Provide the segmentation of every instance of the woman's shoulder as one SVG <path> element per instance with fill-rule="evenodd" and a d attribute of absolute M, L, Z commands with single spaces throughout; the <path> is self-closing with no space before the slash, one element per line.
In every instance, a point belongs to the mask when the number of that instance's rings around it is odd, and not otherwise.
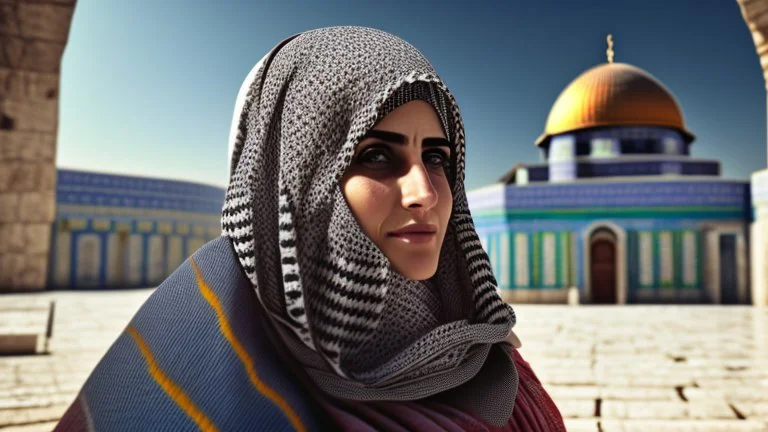
<path fill-rule="evenodd" d="M 248 291 L 248 295 L 253 291 L 239 263 L 230 239 L 224 235 L 206 243 L 189 257 L 158 286 L 146 303 L 162 301 L 172 297 L 174 307 L 183 307 L 191 305 L 195 295 L 205 293 L 207 289 L 214 290 L 218 296 L 230 297 L 240 291 Z M 191 297 L 179 303 L 178 294 L 186 294 Z"/>
<path fill-rule="evenodd" d="M 266 333 L 262 312 L 254 291 L 240 267 L 229 239 L 222 237 L 208 243 L 198 250 L 161 284 L 140 309 L 91 374 L 71 410 L 87 411 L 97 430 L 150 430 L 160 425 L 168 425 L 180 430 L 213 427 L 221 430 L 248 429 L 289 430 L 312 430 L 316 417 L 299 384 L 278 357 Z"/>

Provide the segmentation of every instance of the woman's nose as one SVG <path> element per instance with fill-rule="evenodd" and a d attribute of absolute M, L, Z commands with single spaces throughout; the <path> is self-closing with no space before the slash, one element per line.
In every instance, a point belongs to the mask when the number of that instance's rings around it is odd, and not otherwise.
<path fill-rule="evenodd" d="M 426 168 L 421 164 L 413 164 L 401 180 L 402 200 L 402 207 L 409 209 L 420 209 L 424 211 L 432 209 L 437 203 L 438 196 Z"/>

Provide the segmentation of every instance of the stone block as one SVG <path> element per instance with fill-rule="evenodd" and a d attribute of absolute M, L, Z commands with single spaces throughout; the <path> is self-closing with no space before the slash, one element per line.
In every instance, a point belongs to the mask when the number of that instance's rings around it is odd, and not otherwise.
<path fill-rule="evenodd" d="M 762 1 L 745 1 L 743 2 L 739 2 L 742 8 L 744 18 L 748 21 L 752 21 L 756 16 L 768 13 L 768 2 Z"/>
<path fill-rule="evenodd" d="M 10 189 L 11 181 L 13 172 L 10 168 L 9 164 L 6 162 L 0 161 L 0 193 L 8 192 Z"/>
<path fill-rule="evenodd" d="M 764 418 L 768 421 L 768 402 L 741 401 L 737 401 L 732 403 L 732 404 L 740 413 L 748 418 Z"/>
<path fill-rule="evenodd" d="M 39 191 L 51 191 L 55 192 L 56 183 L 57 177 L 57 168 L 53 162 L 47 162 L 43 163 L 40 163 L 40 168 Z"/>
<path fill-rule="evenodd" d="M 602 402 L 601 409 L 601 416 L 610 419 L 685 419 L 688 415 L 687 405 L 683 402 L 657 401 L 633 401 L 629 402 L 608 400 Z"/>
<path fill-rule="evenodd" d="M 638 387 L 654 387 L 667 388 L 680 386 L 684 387 L 693 385 L 695 380 L 693 377 L 668 375 L 666 376 L 648 376 L 636 377 L 631 379 L 631 386 Z"/>
<path fill-rule="evenodd" d="M 0 173 L 7 170 L 2 162 L 21 160 L 21 152 L 23 139 L 20 135 L 22 133 L 8 130 L 0 130 Z"/>
<path fill-rule="evenodd" d="M 21 199 L 20 194 L 14 193 L 0 193 L 0 223 L 10 223 L 19 220 L 19 207 Z"/>
<path fill-rule="evenodd" d="M 599 432 L 626 432 L 623 426 L 624 422 L 623 420 L 613 419 L 604 419 L 604 418 L 600 420 L 600 427 Z M 567 431 L 571 430 L 566 428 Z"/>
<path fill-rule="evenodd" d="M 619 424 L 620 429 L 617 429 L 615 425 L 607 429 L 604 428 L 605 432 L 619 430 L 623 432 L 643 432 L 654 431 L 677 432 L 698 432 L 697 425 L 685 420 L 680 421 L 660 420 L 655 420 L 649 419 L 647 420 L 624 420 Z"/>
<path fill-rule="evenodd" d="M 21 67 L 22 61 L 24 54 L 24 40 L 19 37 L 15 37 L 0 35 L 0 67 L 18 68 Z"/>
<path fill-rule="evenodd" d="M 763 34 L 763 35 L 768 34 L 768 14 L 764 13 L 760 14 L 755 14 L 750 17 L 749 21 L 752 31 L 757 31 Z"/>
<path fill-rule="evenodd" d="M 20 425 L 16 428 L 9 428 L 8 431 L 25 431 L 29 432 L 33 431 L 52 430 L 53 429 L 33 428 L 29 427 L 42 425 L 46 422 L 56 421 L 61 418 L 68 406 L 64 404 L 59 404 L 51 406 L 37 407 L 21 409 L 10 409 L 0 410 L 0 424 L 7 426 Z M 3 431 L 7 430 L 3 427 Z"/>
<path fill-rule="evenodd" d="M 13 290 L 21 291 L 42 290 L 45 286 L 47 271 L 48 258 L 47 254 L 36 254 L 34 255 L 24 255 L 20 265 L 15 269 L 13 277 L 12 286 Z"/>
<path fill-rule="evenodd" d="M 60 72 L 61 59 L 65 46 L 64 42 L 27 39 L 20 37 L 0 35 L 0 44 L 3 48 L 0 52 L 0 67 L 7 67 L 15 69 L 38 72 Z"/>
<path fill-rule="evenodd" d="M 602 430 L 606 432 L 612 432 L 616 431 L 627 432 L 646 432 L 650 431 L 679 432 L 765 432 L 765 424 L 757 421 L 729 420 L 683 420 L 649 419 L 647 420 L 629 420 L 609 421 L 601 422 Z"/>
<path fill-rule="evenodd" d="M 14 291 L 17 283 L 17 278 L 21 271 L 24 267 L 26 262 L 25 255 L 17 253 L 5 253 L 0 255 L 0 292 L 5 291 Z"/>
<path fill-rule="evenodd" d="M 764 432 L 768 430 L 767 425 L 764 421 L 748 420 L 709 420 L 697 422 L 696 432 Z"/>
<path fill-rule="evenodd" d="M 40 162 L 14 161 L 4 161 L 2 165 L 3 174 L 0 174 L 0 191 L 11 192 L 37 192 L 54 191 L 56 182 L 56 169 L 55 164 L 51 161 Z"/>
<path fill-rule="evenodd" d="M 8 243 L 6 239 L 9 237 L 11 228 L 13 224 L 4 223 L 0 223 L 0 254 L 8 253 Z"/>
<path fill-rule="evenodd" d="M 12 277 L 14 270 L 14 255 L 6 253 L 0 253 L 0 293 L 10 288 L 12 281 Z"/>
<path fill-rule="evenodd" d="M 0 410 L 0 424 L 11 427 L 15 425 L 19 425 L 28 423 L 28 417 L 25 411 L 23 410 L 5 409 L 7 410 Z"/>
<path fill-rule="evenodd" d="M 55 192 L 49 191 L 47 192 L 29 192 L 20 194 L 18 215 L 26 222 L 35 223 L 50 223 L 54 220 L 55 212 Z"/>
<path fill-rule="evenodd" d="M 0 164 L 9 161 L 15 161 L 21 159 L 21 137 L 18 136 L 18 132 L 4 130 L 0 130 Z M 1 164 L 3 172 L 7 169 Z"/>
<path fill-rule="evenodd" d="M 24 161 L 49 162 L 55 166 L 55 156 L 56 146 L 55 133 L 47 132 L 21 131 L 16 131 L 0 130 L 0 163 L 7 161 Z M 0 168 L 0 172 L 6 169 Z"/>
<path fill-rule="evenodd" d="M 726 400 L 731 402 L 736 401 L 761 402 L 768 404 L 768 392 L 764 389 L 752 387 L 748 387 L 747 385 L 743 385 L 739 388 L 727 388 L 723 389 L 723 393 Z"/>
<path fill-rule="evenodd" d="M 763 74 L 764 80 L 766 83 L 766 90 L 768 90 L 768 68 L 766 68 Z"/>
<path fill-rule="evenodd" d="M 32 254 L 48 254 L 50 246 L 51 226 L 50 224 L 28 224 L 23 226 L 23 234 L 25 249 L 25 253 Z"/>
<path fill-rule="evenodd" d="M 53 4 L 66 5 L 75 6 L 76 2 L 76 0 L 23 0 L 27 3 L 40 3 Z M 1 1 L 9 1 L 7 0 L 0 0 Z M 14 1 L 19 1 L 17 0 L 11 0 Z"/>
<path fill-rule="evenodd" d="M 600 389 L 600 397 L 604 400 L 622 400 L 627 401 L 632 400 L 636 401 L 647 400 L 656 400 L 654 401 L 668 400 L 672 401 L 679 400 L 679 397 L 674 389 L 670 388 L 666 388 L 649 387 L 645 388 L 641 387 L 604 387 Z"/>
<path fill-rule="evenodd" d="M 0 114 L 12 120 L 13 124 L 12 130 L 23 131 L 29 131 L 55 133 L 58 125 L 58 100 L 24 100 L 6 99 L 0 103 Z"/>
<path fill-rule="evenodd" d="M 8 223 L 0 224 L 0 253 L 5 253 L 20 254 L 25 252 L 26 245 L 25 242 L 25 225 L 20 222 L 15 222 L 13 223 Z"/>
<path fill-rule="evenodd" d="M 555 400 L 556 405 L 564 418 L 594 418 L 595 410 L 595 400 Z"/>
<path fill-rule="evenodd" d="M 36 387 L 55 384 L 54 377 L 46 373 L 20 373 L 19 384 L 24 387 Z M 30 398 L 24 398 L 35 404 L 32 406 L 48 402 L 49 397 L 34 397 Z"/>
<path fill-rule="evenodd" d="M 601 405 L 601 410 L 600 414 L 603 419 L 622 419 L 627 417 L 627 407 L 626 402 L 622 401 L 608 400 L 610 401 L 603 401 Z"/>
<path fill-rule="evenodd" d="M 756 306 L 764 306 L 768 305 L 768 270 L 764 264 L 768 256 L 768 215 L 764 213 L 767 207 L 764 203 L 756 207 L 758 214 L 757 219 L 750 226 L 750 246 L 751 282 L 750 280 L 752 304 Z M 768 178 L 768 170 L 764 170 L 752 175 L 751 182 L 752 196 L 753 202 L 756 198 L 764 200 L 766 199 L 759 196 L 764 194 L 765 187 L 761 187 L 760 183 L 765 183 Z"/>
<path fill-rule="evenodd" d="M 56 134 L 48 132 L 33 132 L 28 135 L 21 149 L 21 160 L 33 160 L 43 162 L 50 162 L 55 169 L 56 141 Z"/>
<path fill-rule="evenodd" d="M 66 411 L 68 407 L 68 404 L 60 404 L 46 407 L 40 407 L 28 410 L 27 414 L 29 423 L 40 423 L 46 421 L 52 421 L 60 419 Z"/>
<path fill-rule="evenodd" d="M 567 371 L 550 371 L 547 375 L 547 383 L 552 385 L 567 386 L 594 386 L 596 382 L 595 377 L 593 372 L 589 370 L 575 370 L 571 372 Z"/>
<path fill-rule="evenodd" d="M 4 83 L 4 94 L 5 98 L 22 100 L 26 99 L 41 100 L 47 100 L 58 99 L 59 87 L 59 74 L 55 73 L 33 72 L 20 70 L 16 70 L 5 67 L 0 69 L 0 82 Z"/>
<path fill-rule="evenodd" d="M 37 38 L 51 41 L 64 42 L 68 39 L 68 35 L 73 12 L 73 6 L 57 4 L 47 4 L 22 2 L 18 5 L 18 20 L 22 35 L 26 38 Z"/>
<path fill-rule="evenodd" d="M 696 419 L 737 419 L 735 412 L 730 407 L 725 400 L 711 400 L 707 401 L 698 401 L 689 403 L 688 405 L 689 417 Z"/>
<path fill-rule="evenodd" d="M 564 423 L 567 431 L 572 432 L 597 432 L 599 431 L 596 420 L 578 419 L 564 419 Z"/>
<path fill-rule="evenodd" d="M 595 386 L 565 386 L 551 385 L 546 388 L 547 391 L 553 399 L 564 400 L 573 400 L 575 399 L 580 400 L 585 399 L 594 400 L 600 398 L 600 388 Z"/>
<path fill-rule="evenodd" d="M 0 3 L 0 31 L 3 35 L 12 36 L 21 36 L 20 28 L 17 13 L 17 5 L 6 3 Z"/>
<path fill-rule="evenodd" d="M 28 162 L 14 161 L 12 162 L 6 162 L 5 167 L 10 174 L 10 178 L 8 184 L 8 190 L 12 192 L 33 192 L 39 190 L 40 168 L 40 163 Z"/>
<path fill-rule="evenodd" d="M 59 42 L 35 40 L 25 40 L 25 51 L 20 68 L 27 71 L 60 73 L 61 63 L 62 56 L 65 48 L 65 42 Z"/>
<path fill-rule="evenodd" d="M 683 402 L 668 402 L 649 401 L 637 402 L 627 402 L 626 408 L 627 418 L 632 419 L 682 419 L 688 417 L 688 406 Z"/>
<path fill-rule="evenodd" d="M 737 393 L 743 389 L 750 387 L 749 383 L 739 379 L 709 378 L 699 378 L 696 380 L 700 389 L 705 392 L 717 392 L 717 394 L 725 395 L 731 392 Z M 696 395 L 697 392 L 691 392 L 692 395 Z"/>

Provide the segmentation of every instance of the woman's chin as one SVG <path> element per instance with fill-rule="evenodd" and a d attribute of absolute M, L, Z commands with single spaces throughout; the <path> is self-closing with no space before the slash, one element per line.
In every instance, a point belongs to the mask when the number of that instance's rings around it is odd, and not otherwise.
<path fill-rule="evenodd" d="M 393 268 L 406 278 L 410 280 L 418 280 L 422 281 L 433 277 L 436 272 L 438 263 L 435 259 L 434 262 L 419 263 L 418 261 L 413 261 L 406 263 L 403 265 L 394 265 Z"/>

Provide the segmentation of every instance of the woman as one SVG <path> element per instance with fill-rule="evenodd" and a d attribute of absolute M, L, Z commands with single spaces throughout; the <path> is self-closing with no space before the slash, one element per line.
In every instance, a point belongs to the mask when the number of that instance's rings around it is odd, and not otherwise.
<path fill-rule="evenodd" d="M 514 346 L 514 313 L 496 294 L 496 283 L 473 226 L 464 191 L 464 131 L 457 104 L 426 59 L 413 46 L 383 31 L 357 27 L 333 27 L 306 32 L 281 42 L 251 71 L 240 91 L 233 121 L 231 177 L 223 212 L 223 236 L 205 245 L 159 286 L 103 358 L 58 426 L 59 430 L 395 430 L 565 430 L 558 411 Z"/>

